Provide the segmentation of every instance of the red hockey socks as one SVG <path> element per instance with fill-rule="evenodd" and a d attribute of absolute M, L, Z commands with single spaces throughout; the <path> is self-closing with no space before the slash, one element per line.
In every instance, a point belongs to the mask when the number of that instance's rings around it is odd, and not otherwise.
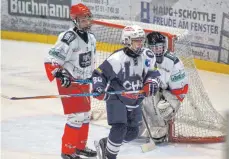
<path fill-rule="evenodd" d="M 78 146 L 78 149 L 82 150 L 86 148 L 85 147 L 87 143 L 89 128 L 89 123 L 85 123 L 85 125 L 84 123 L 80 129 L 80 137 L 79 138 L 80 142 Z"/>
<path fill-rule="evenodd" d="M 80 149 L 81 150 L 85 149 L 85 148 L 87 141 L 88 136 L 89 124 L 83 124 L 81 128 L 78 128 L 72 127 L 66 124 L 65 127 L 64 133 L 62 139 L 62 153 L 67 154 L 71 154 L 75 153 L 76 149 Z"/>

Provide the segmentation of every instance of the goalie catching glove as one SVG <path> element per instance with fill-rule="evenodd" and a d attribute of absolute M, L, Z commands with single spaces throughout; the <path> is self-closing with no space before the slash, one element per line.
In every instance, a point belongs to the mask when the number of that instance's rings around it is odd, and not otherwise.
<path fill-rule="evenodd" d="M 159 89 L 159 83 L 157 79 L 149 79 L 151 80 L 147 80 L 144 85 L 143 89 L 146 97 L 151 96 L 156 94 L 156 93 Z"/>
<path fill-rule="evenodd" d="M 61 82 L 61 86 L 67 88 L 71 85 L 71 76 L 66 70 L 61 68 L 58 68 L 53 71 L 53 76 L 57 78 L 58 80 L 59 78 Z"/>

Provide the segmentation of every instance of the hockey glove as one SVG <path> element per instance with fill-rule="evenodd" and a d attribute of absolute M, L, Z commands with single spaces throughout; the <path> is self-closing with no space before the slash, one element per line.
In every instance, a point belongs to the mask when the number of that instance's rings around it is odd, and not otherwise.
<path fill-rule="evenodd" d="M 157 80 L 156 79 L 153 79 L 146 81 L 143 88 L 144 92 L 146 97 L 151 96 L 156 94 L 156 93 L 159 89 L 159 84 Z"/>
<path fill-rule="evenodd" d="M 58 80 L 59 78 L 61 82 L 61 86 L 67 88 L 71 85 L 71 77 L 69 73 L 64 69 L 60 68 L 58 68 L 54 70 L 53 73 L 54 77 L 58 78 Z"/>
<path fill-rule="evenodd" d="M 93 97 L 99 100 L 107 100 L 109 96 L 109 94 L 107 94 L 103 88 L 100 87 L 96 88 L 91 92 L 94 93 L 98 94 L 99 95 L 94 95 Z"/>

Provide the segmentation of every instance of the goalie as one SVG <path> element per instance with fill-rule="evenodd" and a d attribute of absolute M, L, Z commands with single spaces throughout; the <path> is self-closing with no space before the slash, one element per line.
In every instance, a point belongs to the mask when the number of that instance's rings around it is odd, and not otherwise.
<path fill-rule="evenodd" d="M 146 40 L 147 40 L 146 44 L 148 48 L 154 52 L 156 56 L 156 61 L 158 69 L 161 75 L 160 78 L 160 88 L 155 97 L 148 97 L 144 99 L 143 104 L 144 112 L 147 117 L 147 122 L 150 127 L 150 131 L 153 138 L 156 143 L 164 142 L 167 136 L 168 132 L 168 121 L 173 119 L 180 107 L 183 100 L 188 91 L 188 81 L 184 67 L 182 62 L 176 55 L 169 52 L 166 48 L 166 38 L 161 33 L 157 32 L 152 32 L 147 35 Z M 148 137 L 146 129 L 143 124 L 140 129 L 140 133 L 139 136 Z"/>

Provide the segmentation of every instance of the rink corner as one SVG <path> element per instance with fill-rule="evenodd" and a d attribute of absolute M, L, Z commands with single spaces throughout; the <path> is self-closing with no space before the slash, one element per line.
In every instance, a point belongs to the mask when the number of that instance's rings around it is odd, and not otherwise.
<path fill-rule="evenodd" d="M 57 36 L 52 35 L 38 34 L 26 32 L 5 31 L 1 30 L 1 37 L 2 39 L 15 40 L 21 41 L 36 42 L 44 43 L 49 44 L 53 44 L 56 42 L 57 38 Z M 196 67 L 201 70 L 203 70 L 220 73 L 229 74 L 229 65 L 219 63 L 208 61 L 198 59 L 194 59 Z M 122 47 L 121 45 L 113 45 L 111 46 L 110 44 L 101 42 L 98 42 L 97 45 L 97 50 L 107 52 L 112 50 L 113 51 L 118 49 Z"/>

